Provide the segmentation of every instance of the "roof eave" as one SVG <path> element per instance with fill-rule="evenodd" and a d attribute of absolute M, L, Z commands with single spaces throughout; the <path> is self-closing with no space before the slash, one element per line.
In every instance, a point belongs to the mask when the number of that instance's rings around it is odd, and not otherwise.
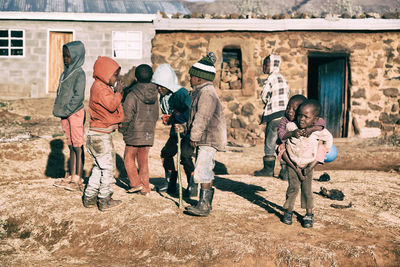
<path fill-rule="evenodd" d="M 286 19 L 276 20 L 254 19 L 169 19 L 157 18 L 154 22 L 155 29 L 159 31 L 244 31 L 265 31 L 269 32 L 278 31 L 290 31 L 313 30 L 346 31 L 371 31 L 394 30 L 400 30 L 400 19 L 374 19 L 370 18 L 366 19 L 325 19 L 321 18 L 311 19 Z"/>
<path fill-rule="evenodd" d="M 0 20 L 48 20 L 55 21 L 53 20 L 62 21 L 96 21 L 119 22 L 152 22 L 157 16 L 157 14 L 138 14 L 130 13 L 132 14 L 108 13 L 76 13 L 54 12 L 0 12 Z"/>

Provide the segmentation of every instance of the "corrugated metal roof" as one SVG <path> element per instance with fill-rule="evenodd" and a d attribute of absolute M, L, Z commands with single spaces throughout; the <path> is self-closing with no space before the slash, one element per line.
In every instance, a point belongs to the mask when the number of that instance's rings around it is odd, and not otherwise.
<path fill-rule="evenodd" d="M 155 14 L 160 11 L 170 14 L 174 14 L 178 13 L 185 14 L 190 14 L 189 10 L 179 1 L 154 1 L 150 0 L 146 1 L 132 0 L 0 0 L 0 12 L 54 12 L 77 13 L 109 13 L 132 14 Z"/>

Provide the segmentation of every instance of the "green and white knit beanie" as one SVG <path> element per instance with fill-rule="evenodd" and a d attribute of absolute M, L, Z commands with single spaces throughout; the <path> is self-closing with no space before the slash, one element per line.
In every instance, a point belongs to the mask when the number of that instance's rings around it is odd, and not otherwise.
<path fill-rule="evenodd" d="M 214 53 L 210 51 L 207 55 L 193 65 L 189 70 L 189 74 L 209 81 L 213 81 L 215 77 L 216 73 L 216 69 L 215 69 L 214 65 L 216 61 L 216 57 Z"/>

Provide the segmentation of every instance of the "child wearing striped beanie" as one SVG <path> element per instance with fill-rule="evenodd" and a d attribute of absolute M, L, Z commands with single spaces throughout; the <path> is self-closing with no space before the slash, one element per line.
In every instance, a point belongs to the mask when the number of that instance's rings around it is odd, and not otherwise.
<path fill-rule="evenodd" d="M 216 61 L 216 57 L 214 53 L 210 51 L 207 55 L 193 65 L 189 70 L 189 74 L 197 77 L 202 78 L 208 81 L 213 81 L 215 77 L 216 73 L 216 69 L 215 69 L 214 65 Z"/>
<path fill-rule="evenodd" d="M 201 185 L 199 200 L 196 206 L 186 206 L 186 214 L 197 216 L 208 216 L 212 208 L 212 202 L 214 194 L 214 189 L 212 186 L 214 178 L 213 168 L 215 163 L 215 156 L 217 151 L 224 151 L 227 139 L 226 124 L 225 117 L 222 106 L 212 82 L 215 78 L 216 72 L 214 65 L 216 61 L 216 55 L 211 52 L 193 65 L 189 70 L 190 78 L 190 82 L 193 89 L 192 94 L 192 103 L 190 109 L 189 119 L 187 123 L 187 133 L 190 138 L 190 143 L 197 151 L 196 161 L 194 173 L 194 182 Z M 183 131 L 183 127 L 177 127 L 176 131 Z"/>

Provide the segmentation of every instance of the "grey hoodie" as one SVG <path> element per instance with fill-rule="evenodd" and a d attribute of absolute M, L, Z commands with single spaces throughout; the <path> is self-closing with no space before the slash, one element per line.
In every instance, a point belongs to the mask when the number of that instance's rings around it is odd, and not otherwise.
<path fill-rule="evenodd" d="M 80 40 L 67 43 L 62 48 L 66 47 L 69 51 L 71 56 L 71 62 L 68 68 L 64 66 L 64 71 L 61 75 L 59 80 L 59 84 L 53 110 L 53 115 L 62 118 L 66 118 L 78 111 L 84 107 L 83 103 L 85 94 L 85 90 L 86 80 L 85 73 L 81 68 L 84 63 L 85 57 L 85 49 L 83 44 Z"/>
<path fill-rule="evenodd" d="M 127 145 L 138 146 L 152 146 L 154 142 L 154 134 L 156 122 L 158 118 L 158 102 L 157 100 L 158 92 L 155 84 L 151 83 L 138 83 L 133 86 L 131 91 L 127 96 L 123 104 L 124 116 L 124 120 L 119 130 L 123 135 L 124 140 Z"/>

